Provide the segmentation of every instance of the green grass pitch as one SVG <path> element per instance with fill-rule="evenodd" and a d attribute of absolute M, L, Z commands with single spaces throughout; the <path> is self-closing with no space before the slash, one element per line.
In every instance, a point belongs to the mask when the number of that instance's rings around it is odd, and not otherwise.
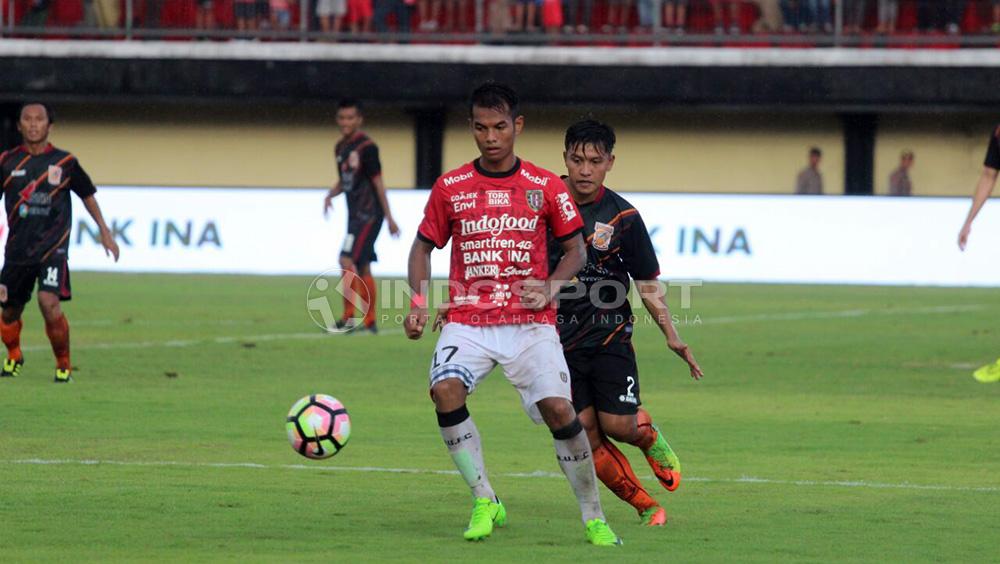
<path fill-rule="evenodd" d="M 1000 355 L 1000 294 L 995 290 L 706 284 L 695 289 L 691 309 L 682 310 L 671 296 L 681 329 L 708 376 L 695 384 L 654 327 L 640 322 L 636 332 L 643 400 L 684 462 L 684 484 L 672 495 L 657 486 L 638 451 L 622 446 L 650 490 L 666 507 L 671 520 L 666 528 L 643 529 L 631 509 L 602 489 L 606 513 L 626 545 L 613 550 L 586 546 L 576 503 L 554 460 L 550 435 L 522 414 L 515 391 L 496 373 L 470 399 L 470 409 L 480 428 L 492 481 L 509 509 L 509 525 L 481 544 L 461 540 L 472 502 L 441 443 L 425 383 L 434 334 L 412 343 L 390 322 L 380 336 L 323 336 L 310 320 L 304 304 L 308 277 L 77 274 L 73 274 L 76 300 L 65 306 L 71 323 L 76 383 L 53 386 L 51 356 L 37 309 L 31 304 L 25 314 L 26 364 L 20 378 L 0 381 L 0 561 L 263 561 L 564 562 L 596 557 L 638 562 L 923 561 L 981 562 L 1000 559 L 1000 408 L 1000 385 L 975 383 L 970 372 Z M 326 461 L 309 461 L 292 452 L 285 437 L 284 414 L 296 399 L 313 391 L 335 395 L 350 409 L 354 433 L 344 452 Z"/>

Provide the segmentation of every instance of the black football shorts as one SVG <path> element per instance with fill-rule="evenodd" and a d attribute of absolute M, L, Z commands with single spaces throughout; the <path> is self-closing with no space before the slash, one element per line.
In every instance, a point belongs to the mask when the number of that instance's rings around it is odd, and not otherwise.
<path fill-rule="evenodd" d="M 565 355 L 570 372 L 573 403 L 577 412 L 592 406 L 599 412 L 621 415 L 631 415 L 637 413 L 640 402 L 637 366 L 633 346 L 629 343 L 615 343 L 604 347 L 570 351 Z"/>
<path fill-rule="evenodd" d="M 56 294 L 62 302 L 72 299 L 69 268 L 66 252 L 59 249 L 42 263 L 26 264 L 15 264 L 5 263 L 0 274 L 0 283 L 7 287 L 7 301 L 1 305 L 18 307 L 23 306 L 30 301 L 34 288 L 37 282 L 39 292 L 48 292 Z"/>

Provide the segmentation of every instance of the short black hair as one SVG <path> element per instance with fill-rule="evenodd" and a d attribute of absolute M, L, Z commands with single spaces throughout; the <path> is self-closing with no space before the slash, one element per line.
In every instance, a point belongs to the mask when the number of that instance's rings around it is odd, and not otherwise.
<path fill-rule="evenodd" d="M 513 119 L 520 115 L 518 95 L 512 88 L 504 84 L 488 81 L 475 89 L 471 94 L 469 102 L 470 117 L 475 107 L 492 109 L 502 113 L 508 113 Z"/>
<path fill-rule="evenodd" d="M 817 147 L 811 147 L 809 153 L 810 155 L 821 156 L 822 156 L 822 151 Z"/>
<path fill-rule="evenodd" d="M 585 119 L 570 125 L 566 131 L 564 144 L 565 150 L 569 151 L 578 146 L 591 145 L 609 155 L 612 154 L 616 141 L 616 137 L 613 128 L 606 124 L 593 119 Z"/>
<path fill-rule="evenodd" d="M 18 113 L 18 120 L 26 107 L 36 105 L 40 105 L 45 109 L 49 124 L 53 124 L 55 121 L 55 115 L 53 110 L 51 106 L 46 103 L 38 101 L 28 101 L 21 104 Z"/>
<path fill-rule="evenodd" d="M 339 101 L 337 106 L 337 110 L 348 108 L 355 108 L 359 114 L 364 115 L 364 110 L 362 102 L 360 100 L 353 98 L 344 98 Z"/>

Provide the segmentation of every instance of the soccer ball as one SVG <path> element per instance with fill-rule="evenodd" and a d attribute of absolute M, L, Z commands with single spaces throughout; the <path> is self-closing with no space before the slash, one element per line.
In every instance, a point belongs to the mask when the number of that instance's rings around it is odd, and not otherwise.
<path fill-rule="evenodd" d="M 350 419 L 346 409 L 340 401 L 328 395 L 314 394 L 303 398 L 296 402 L 288 413 L 286 427 L 289 440 L 294 450 L 305 457 L 312 459 L 323 459 L 331 457 L 339 452 L 349 440 L 351 429 Z"/>

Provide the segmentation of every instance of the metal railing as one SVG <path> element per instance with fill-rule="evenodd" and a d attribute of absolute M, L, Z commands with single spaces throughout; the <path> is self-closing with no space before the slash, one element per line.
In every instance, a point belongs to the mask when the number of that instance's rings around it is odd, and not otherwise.
<path fill-rule="evenodd" d="M 16 13 L 17 2 L 0 0 L 0 37 L 93 39 L 98 40 L 147 40 L 170 39 L 297 41 L 306 42 L 489 44 L 582 46 L 586 45 L 744 47 L 786 46 L 799 47 L 1000 47 L 1000 21 L 992 22 L 992 30 L 988 25 L 994 0 L 969 0 L 963 4 L 981 12 L 983 24 L 977 33 L 954 33 L 947 30 L 949 23 L 941 21 L 940 29 L 926 32 L 877 33 L 871 29 L 858 33 L 849 33 L 845 24 L 845 3 L 852 0 L 831 0 L 830 32 L 819 29 L 780 31 L 775 30 L 757 31 L 726 25 L 721 28 L 695 29 L 680 33 L 662 26 L 663 0 L 637 0 L 651 2 L 651 20 L 648 25 L 627 31 L 568 33 L 561 26 L 532 32 L 491 32 L 488 17 L 493 2 L 506 3 L 510 0 L 473 0 L 474 31 L 458 33 L 452 32 L 404 31 L 320 32 L 311 23 L 316 0 L 297 0 L 300 17 L 290 27 L 279 29 L 268 26 L 251 31 L 225 27 L 202 29 L 187 27 L 147 27 L 139 24 L 136 17 L 145 0 L 125 0 L 119 26 L 55 25 L 22 25 L 25 15 Z M 934 7 L 950 0 L 932 0 Z M 400 2 L 404 0 L 372 0 L 376 2 Z M 733 0 L 717 0 L 724 4 Z M 876 0 L 867 3 L 874 6 Z"/>

